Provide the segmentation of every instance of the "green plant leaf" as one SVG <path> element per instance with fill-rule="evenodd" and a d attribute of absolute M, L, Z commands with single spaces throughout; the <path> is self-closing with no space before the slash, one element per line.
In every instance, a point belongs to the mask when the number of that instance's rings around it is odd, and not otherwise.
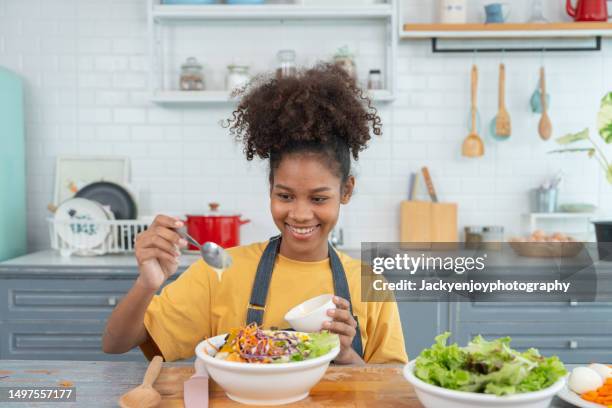
<path fill-rule="evenodd" d="M 607 179 L 610 184 L 612 184 L 612 165 L 610 165 L 607 172 Z"/>
<path fill-rule="evenodd" d="M 612 143 L 612 91 L 602 98 L 600 109 L 597 119 L 597 124 L 600 136 L 604 141 L 608 144 Z"/>
<path fill-rule="evenodd" d="M 585 140 L 588 139 L 589 134 L 589 130 L 590 129 L 586 128 L 585 129 L 577 133 L 568 134 L 564 136 L 560 137 L 556 139 L 556 142 L 561 145 L 567 145 L 581 140 Z"/>
<path fill-rule="evenodd" d="M 567 153 L 586 152 L 590 156 L 588 157 L 593 157 L 595 153 L 595 149 L 593 148 L 569 148 L 565 149 L 560 149 L 547 152 L 550 153 Z"/>

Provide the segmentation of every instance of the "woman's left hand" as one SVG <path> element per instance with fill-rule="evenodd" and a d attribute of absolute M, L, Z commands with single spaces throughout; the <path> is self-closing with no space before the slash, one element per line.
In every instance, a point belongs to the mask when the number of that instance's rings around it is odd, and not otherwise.
<path fill-rule="evenodd" d="M 350 312 L 350 305 L 347 300 L 334 295 L 333 301 L 337 308 L 327 310 L 328 316 L 332 317 L 334 321 L 328 322 L 324 322 L 323 328 L 339 335 L 340 341 L 340 351 L 334 362 L 338 364 L 364 364 L 362 358 L 356 353 L 352 347 L 352 343 L 356 333 L 357 327 L 357 323 Z"/>

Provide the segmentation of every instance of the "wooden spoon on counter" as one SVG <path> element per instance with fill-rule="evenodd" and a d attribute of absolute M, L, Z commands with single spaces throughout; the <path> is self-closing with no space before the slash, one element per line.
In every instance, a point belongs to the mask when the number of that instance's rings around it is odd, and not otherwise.
<path fill-rule="evenodd" d="M 547 108 L 545 76 L 545 72 L 544 67 L 541 67 L 540 72 L 541 101 L 542 109 L 542 114 L 541 118 L 539 122 L 538 129 L 539 134 L 542 140 L 547 140 L 551 137 L 552 133 L 552 126 L 551 121 L 547 113 Z"/>
<path fill-rule="evenodd" d="M 476 128 L 477 97 L 478 73 L 476 65 L 473 65 L 471 73 L 471 131 L 464 141 L 462 147 L 462 155 L 468 157 L 479 157 L 484 155 L 484 145 L 482 140 L 477 133 Z"/>
<path fill-rule="evenodd" d="M 510 116 L 506 108 L 505 103 L 505 65 L 500 63 L 499 72 L 499 101 L 498 112 L 496 118 L 496 135 L 502 137 L 509 137 L 511 134 L 511 123 Z"/>
<path fill-rule="evenodd" d="M 162 398 L 158 391 L 153 388 L 152 386 L 161 372 L 162 364 L 163 360 L 161 356 L 155 356 L 150 363 L 144 376 L 142 384 L 121 396 L 119 400 L 119 406 L 122 408 L 150 408 L 157 407 L 161 402 Z"/>

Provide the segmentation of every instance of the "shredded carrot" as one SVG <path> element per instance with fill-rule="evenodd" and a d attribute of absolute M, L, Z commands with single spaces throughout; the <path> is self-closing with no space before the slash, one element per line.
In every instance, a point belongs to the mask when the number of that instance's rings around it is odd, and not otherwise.
<path fill-rule="evenodd" d="M 596 390 L 587 392 L 581 395 L 582 398 L 587 401 L 592 402 L 606 406 L 612 406 L 612 378 L 608 378 L 603 385 Z"/>

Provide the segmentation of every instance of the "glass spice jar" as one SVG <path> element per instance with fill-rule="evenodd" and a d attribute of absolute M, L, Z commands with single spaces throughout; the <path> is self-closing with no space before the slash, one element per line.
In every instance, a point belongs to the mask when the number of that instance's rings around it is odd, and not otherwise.
<path fill-rule="evenodd" d="M 382 84 L 381 71 L 382 70 L 377 69 L 373 69 L 369 71 L 368 80 L 368 89 L 373 90 L 378 90 L 383 88 Z"/>
<path fill-rule="evenodd" d="M 278 66 L 276 72 L 277 79 L 278 78 L 293 76 L 297 74 L 296 57 L 296 51 L 288 49 L 286 50 L 281 50 L 277 52 Z"/>
<path fill-rule="evenodd" d="M 199 63 L 195 57 L 189 57 L 184 64 L 181 65 L 180 84 L 180 89 L 186 91 L 199 91 L 204 90 L 204 83 L 203 68 L 201 64 Z"/>
<path fill-rule="evenodd" d="M 357 75 L 356 66 L 353 54 L 349 50 L 347 46 L 342 46 L 344 47 L 339 48 L 333 58 L 334 64 L 342 68 L 349 76 L 355 80 L 357 80 Z"/>
<path fill-rule="evenodd" d="M 232 65 L 227 66 L 228 71 L 226 79 L 226 89 L 230 91 L 236 88 L 240 88 L 246 84 L 250 81 L 249 66 L 245 65 Z"/>

